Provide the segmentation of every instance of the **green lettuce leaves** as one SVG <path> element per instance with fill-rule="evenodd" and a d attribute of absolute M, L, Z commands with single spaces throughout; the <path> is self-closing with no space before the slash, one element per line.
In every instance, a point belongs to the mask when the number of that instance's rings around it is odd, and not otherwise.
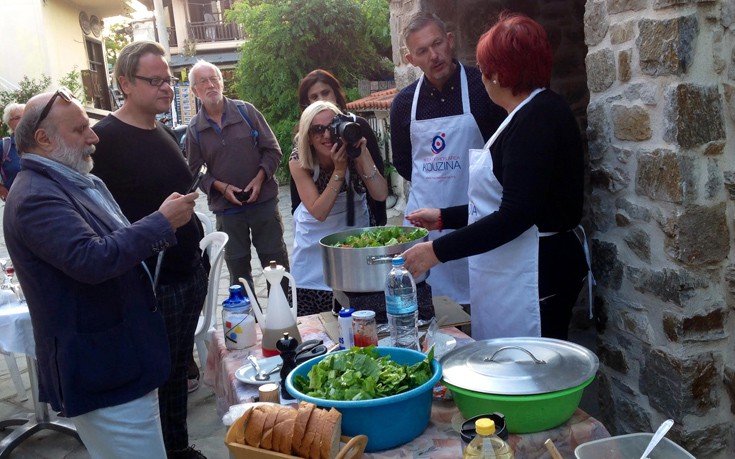
<path fill-rule="evenodd" d="M 433 374 L 431 364 L 434 354 L 433 346 L 425 359 L 413 365 L 402 365 L 390 360 L 390 355 L 380 357 L 373 345 L 364 348 L 354 347 L 347 351 L 330 354 L 311 368 L 307 376 L 295 375 L 293 379 L 294 388 L 311 397 L 333 400 L 345 400 L 349 401 L 366 400 L 386 397 L 404 392 L 419 386 L 430 380 Z"/>

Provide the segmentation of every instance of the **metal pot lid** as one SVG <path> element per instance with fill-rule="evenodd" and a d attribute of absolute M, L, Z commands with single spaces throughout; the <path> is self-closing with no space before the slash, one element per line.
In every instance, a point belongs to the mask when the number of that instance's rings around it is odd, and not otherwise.
<path fill-rule="evenodd" d="M 444 381 L 457 387 L 478 392 L 502 395 L 527 395 L 553 392 L 578 386 L 596 374 L 599 364 L 597 356 L 585 347 L 570 342 L 547 338 L 522 337 L 518 338 L 503 338 L 478 341 L 450 351 L 440 359 Z"/>

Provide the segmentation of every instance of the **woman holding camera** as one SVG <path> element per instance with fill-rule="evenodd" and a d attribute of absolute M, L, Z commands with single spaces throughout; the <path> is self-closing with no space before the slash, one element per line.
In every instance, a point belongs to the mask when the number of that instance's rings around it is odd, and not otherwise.
<path fill-rule="evenodd" d="M 299 107 L 301 112 L 312 103 L 319 100 L 331 102 L 344 112 L 347 104 L 345 91 L 335 76 L 323 69 L 317 69 L 310 72 L 301 80 L 298 90 Z M 367 141 L 367 148 L 381 176 L 384 168 L 382 154 L 375 135 L 367 120 L 357 115 L 356 122 L 361 126 L 363 135 Z M 387 223 L 386 205 L 384 201 L 377 201 L 368 195 L 367 199 L 370 222 L 369 226 L 381 226 Z M 301 202 L 295 183 L 292 179 L 291 182 L 292 214 Z"/>
<path fill-rule="evenodd" d="M 294 213 L 294 247 L 292 255 L 291 271 L 299 286 L 297 294 L 299 314 L 303 315 L 332 310 L 332 291 L 325 283 L 322 268 L 322 258 L 319 240 L 328 235 L 347 229 L 348 196 L 352 196 L 354 211 L 354 227 L 363 227 L 369 224 L 366 198 L 368 194 L 377 201 L 384 201 L 388 194 L 387 184 L 368 151 L 364 136 L 353 146 L 353 156 L 348 155 L 348 145 L 336 138 L 331 128 L 334 117 L 343 113 L 332 102 L 316 101 L 307 107 L 300 118 L 299 131 L 294 141 L 296 146 L 289 160 L 289 168 L 301 202 Z"/>

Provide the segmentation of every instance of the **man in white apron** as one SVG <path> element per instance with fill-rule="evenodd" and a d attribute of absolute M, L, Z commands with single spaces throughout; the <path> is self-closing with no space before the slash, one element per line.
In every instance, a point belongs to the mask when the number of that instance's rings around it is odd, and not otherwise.
<path fill-rule="evenodd" d="M 427 13 L 418 13 L 408 24 L 404 33 L 404 39 L 409 52 L 406 56 L 408 62 L 420 68 L 424 73 L 417 82 L 404 88 L 394 99 L 391 110 L 391 138 L 394 164 L 398 172 L 412 184 L 405 213 L 424 207 L 447 207 L 466 204 L 469 178 L 469 149 L 481 148 L 485 140 L 496 130 L 506 113 L 490 101 L 482 83 L 479 71 L 473 68 L 466 68 L 453 58 L 454 46 L 453 34 L 447 32 L 444 24 L 437 16 Z M 434 266 L 428 279 L 434 296 L 447 296 L 462 304 L 469 304 L 469 277 L 467 259 L 461 259 Z M 431 231 L 429 237 L 432 241 L 441 235 L 441 231 Z"/>

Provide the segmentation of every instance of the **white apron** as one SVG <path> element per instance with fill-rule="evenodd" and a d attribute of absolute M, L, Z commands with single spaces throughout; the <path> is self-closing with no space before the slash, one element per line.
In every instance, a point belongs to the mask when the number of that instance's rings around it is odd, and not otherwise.
<path fill-rule="evenodd" d="M 490 251 L 469 257 L 471 304 L 471 326 L 473 339 L 478 340 L 506 337 L 541 337 L 541 329 L 538 284 L 538 262 L 539 232 L 535 224 L 515 239 Z M 542 90 L 538 89 L 511 112 L 487 143 L 484 149 L 470 149 L 469 215 L 468 225 L 498 210 L 502 199 L 503 189 L 493 173 L 493 163 L 490 151 L 491 146 L 519 109 Z"/>
<path fill-rule="evenodd" d="M 322 222 L 313 217 L 302 203 L 298 206 L 293 215 L 294 227 L 294 245 L 292 255 L 291 272 L 299 288 L 323 290 L 332 290 L 325 282 L 323 272 L 323 260 L 319 241 L 324 237 L 348 229 L 346 222 L 347 195 L 346 191 L 339 194 L 328 217 Z M 355 228 L 368 227 L 369 221 L 366 194 L 354 193 L 355 205 Z M 325 192 L 332 192 L 330 189 Z"/>
<path fill-rule="evenodd" d="M 469 149 L 477 147 L 483 144 L 482 134 L 471 112 L 467 79 L 464 68 L 460 63 L 461 85 L 461 93 L 463 108 L 463 114 L 417 121 L 416 113 L 420 90 L 425 76 L 420 77 L 414 95 L 411 113 L 410 135 L 412 146 L 412 185 L 405 211 L 406 215 L 417 208 L 441 208 L 466 204 L 469 179 Z M 469 304 L 469 276 L 467 259 L 460 259 L 439 264 L 431 269 L 431 274 L 427 282 L 432 286 L 432 296 L 447 296 L 462 304 Z M 433 240 L 453 230 L 430 231 L 429 239 Z M 409 222 L 404 219 L 404 225 L 410 226 Z"/>

